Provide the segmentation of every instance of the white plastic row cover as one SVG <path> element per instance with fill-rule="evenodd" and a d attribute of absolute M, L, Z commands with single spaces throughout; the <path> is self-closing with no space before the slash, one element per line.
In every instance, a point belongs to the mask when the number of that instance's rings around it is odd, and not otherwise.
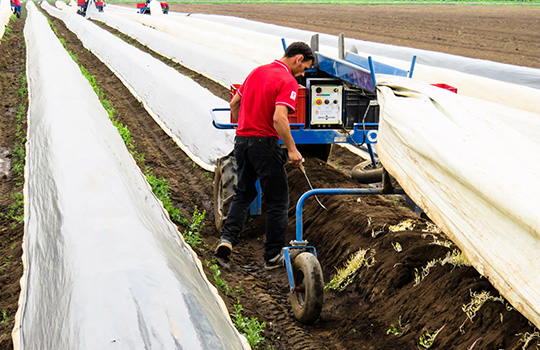
<path fill-rule="evenodd" d="M 85 47 L 94 53 L 124 84 L 143 104 L 147 110 L 164 131 L 168 133 L 187 155 L 205 169 L 213 171 L 215 162 L 218 158 L 227 154 L 232 151 L 234 132 L 229 130 L 219 130 L 213 127 L 211 116 L 209 112 L 210 108 L 228 107 L 228 103 L 217 97 L 209 91 L 164 63 L 141 51 L 82 17 L 73 13 L 59 10 L 43 1 L 42 6 L 49 14 L 63 20 L 68 28 L 77 35 Z"/>
<path fill-rule="evenodd" d="M 287 43 L 299 40 L 309 42 L 313 32 L 263 23 L 228 16 L 171 13 L 167 16 L 154 17 L 138 15 L 110 5 L 107 11 L 108 16 L 102 18 L 106 23 L 131 36 L 166 56 L 172 58 L 205 75 L 228 86 L 231 81 L 230 75 L 224 78 L 227 73 L 235 73 L 234 82 L 241 83 L 252 68 L 248 65 L 243 69 L 237 69 L 237 62 L 251 61 L 258 65 L 269 62 L 282 55 L 281 38 L 285 38 Z M 345 43 L 346 49 L 355 46 L 361 56 L 372 56 L 375 60 L 409 70 L 413 55 L 419 57 L 412 77 L 429 83 L 444 83 L 457 87 L 460 94 L 475 97 L 513 107 L 540 113 L 540 107 L 537 102 L 540 97 L 540 69 L 523 67 L 429 51 L 346 38 Z M 337 57 L 337 36 L 320 33 L 320 52 Z M 219 52 L 210 56 L 212 61 L 210 65 L 193 64 L 197 59 L 208 60 L 208 56 L 200 46 Z M 144 24 L 138 28 L 132 26 L 128 28 L 124 20 L 114 19 L 113 14 Z M 188 42 L 199 46 L 197 50 L 190 48 Z M 177 43 L 170 36 L 177 37 Z M 157 29 L 161 35 L 151 28 Z"/>
<path fill-rule="evenodd" d="M 463 96 L 404 78 L 385 76 L 379 83 L 379 101 L 381 108 L 381 119 L 377 148 L 380 159 L 384 166 L 398 181 L 408 194 L 464 253 L 480 274 L 484 275 L 513 306 L 538 327 L 540 327 L 540 267 L 540 218 L 537 211 L 540 194 L 540 163 L 533 160 L 540 152 L 540 115 L 526 112 Z"/>
<path fill-rule="evenodd" d="M 2 38 L 4 34 L 5 28 L 7 25 L 9 21 L 12 14 L 10 1 L 8 0 L 0 0 L 0 38 Z"/>
<path fill-rule="evenodd" d="M 13 336 L 16 350 L 37 349 L 209 349 L 245 349 L 249 347 L 233 326 L 223 302 L 205 277 L 200 261 L 184 241 L 141 173 L 88 82 L 53 33 L 44 16 L 29 2 L 27 23 L 24 31 L 28 53 L 27 66 L 29 93 L 28 136 L 24 195 L 25 203 L 24 271 L 20 304 Z"/>

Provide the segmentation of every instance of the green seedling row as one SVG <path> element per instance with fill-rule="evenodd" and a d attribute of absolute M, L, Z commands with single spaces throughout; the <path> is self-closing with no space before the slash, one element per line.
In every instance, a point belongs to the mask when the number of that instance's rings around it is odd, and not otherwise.
<path fill-rule="evenodd" d="M 24 197 L 22 191 L 24 182 L 25 152 L 26 134 L 26 118 L 28 102 L 27 95 L 28 95 L 26 75 L 25 74 L 25 59 L 21 63 L 22 68 L 18 80 L 19 86 L 17 95 L 22 101 L 17 110 L 15 117 L 16 127 L 14 148 L 12 154 L 12 162 L 11 171 L 16 184 L 11 195 L 13 202 L 5 213 L 0 213 L 0 217 L 8 218 L 12 220 L 11 227 L 15 228 L 24 222 Z M 11 20 L 6 27 L 3 39 L 4 42 L 7 36 L 12 35 L 11 27 Z M 11 19 L 16 19 L 13 15 Z"/>

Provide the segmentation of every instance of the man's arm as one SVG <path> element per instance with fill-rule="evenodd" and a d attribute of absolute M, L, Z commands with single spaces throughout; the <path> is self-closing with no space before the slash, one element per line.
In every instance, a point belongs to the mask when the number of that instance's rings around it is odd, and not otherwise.
<path fill-rule="evenodd" d="M 232 100 L 230 102 L 230 106 L 232 115 L 235 121 L 238 122 L 238 118 L 241 101 L 241 97 L 240 94 L 236 93 Z"/>
<path fill-rule="evenodd" d="M 273 118 L 275 128 L 280 137 L 287 148 L 289 157 L 289 161 L 292 165 L 296 166 L 300 166 L 302 160 L 302 156 L 297 149 L 293 138 L 291 134 L 288 116 L 288 108 L 283 105 L 276 105 L 276 107 Z"/>

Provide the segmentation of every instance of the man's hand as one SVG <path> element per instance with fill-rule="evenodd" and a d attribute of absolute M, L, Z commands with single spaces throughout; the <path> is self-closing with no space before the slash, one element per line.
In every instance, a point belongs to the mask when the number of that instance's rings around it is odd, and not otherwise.
<path fill-rule="evenodd" d="M 289 159 L 289 163 L 294 166 L 299 167 L 302 163 L 303 158 L 299 151 L 295 148 L 294 150 L 290 150 L 288 151 Z"/>
<path fill-rule="evenodd" d="M 288 117 L 287 113 L 288 111 L 287 107 L 283 105 L 277 105 L 276 108 L 273 119 L 274 119 L 274 126 L 284 144 L 287 147 L 289 159 L 289 163 L 295 166 L 300 166 L 302 160 L 302 156 L 296 147 L 295 143 L 291 134 Z"/>

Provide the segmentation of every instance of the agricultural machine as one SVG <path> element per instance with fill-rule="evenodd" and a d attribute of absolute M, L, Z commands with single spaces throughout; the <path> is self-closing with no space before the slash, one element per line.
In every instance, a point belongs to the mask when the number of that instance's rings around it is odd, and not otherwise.
<path fill-rule="evenodd" d="M 94 1 L 97 10 L 102 13 L 105 5 L 105 1 L 83 0 L 77 0 L 77 4 L 78 8 L 77 13 L 85 17 L 88 7 L 92 1 L 93 3 Z"/>
<path fill-rule="evenodd" d="M 151 14 L 150 7 L 150 2 L 153 0 L 149 0 L 144 3 L 137 3 L 137 10 L 138 10 L 140 14 Z M 164 14 L 168 14 L 169 8 L 169 4 L 165 2 L 160 2 L 161 9 L 163 13 Z"/>
<path fill-rule="evenodd" d="M 382 182 L 383 188 L 322 189 L 313 189 L 305 193 L 298 201 L 296 211 L 296 239 L 283 249 L 291 296 L 291 302 L 295 316 L 301 322 L 307 324 L 314 323 L 321 314 L 324 284 L 322 270 L 317 259 L 316 249 L 303 239 L 302 207 L 306 199 L 312 196 L 323 195 L 349 195 L 404 194 L 401 189 L 394 189 L 391 184 L 389 175 L 384 170 L 376 157 L 373 146 L 377 141 L 379 113 L 376 91 L 376 74 L 387 74 L 407 77 L 411 77 L 414 69 L 416 57 L 413 57 L 409 71 L 404 70 L 375 61 L 370 57 L 365 58 L 354 52 L 344 50 L 344 37 L 340 34 L 338 49 L 340 58 L 331 58 L 319 52 L 318 34 L 311 38 L 311 47 L 316 56 L 315 68 L 306 71 L 304 77 L 299 77 L 299 91 L 297 101 L 297 111 L 289 116 L 291 132 L 297 146 L 302 154 L 310 154 L 326 161 L 333 143 L 347 143 L 357 147 L 366 147 L 370 159 L 357 165 L 350 175 L 362 183 Z M 236 187 L 236 165 L 233 153 L 217 160 L 214 182 L 214 210 L 216 227 L 220 230 L 224 223 Z M 237 125 L 231 117 L 231 123 L 219 123 L 215 113 L 230 112 L 229 108 L 216 108 L 211 111 L 214 127 L 221 129 L 234 129 Z M 250 206 L 250 215 L 261 214 L 261 189 L 257 182 L 258 196 Z M 239 86 L 234 84 L 231 88 L 231 98 Z M 284 50 L 286 44 L 282 38 Z"/>

